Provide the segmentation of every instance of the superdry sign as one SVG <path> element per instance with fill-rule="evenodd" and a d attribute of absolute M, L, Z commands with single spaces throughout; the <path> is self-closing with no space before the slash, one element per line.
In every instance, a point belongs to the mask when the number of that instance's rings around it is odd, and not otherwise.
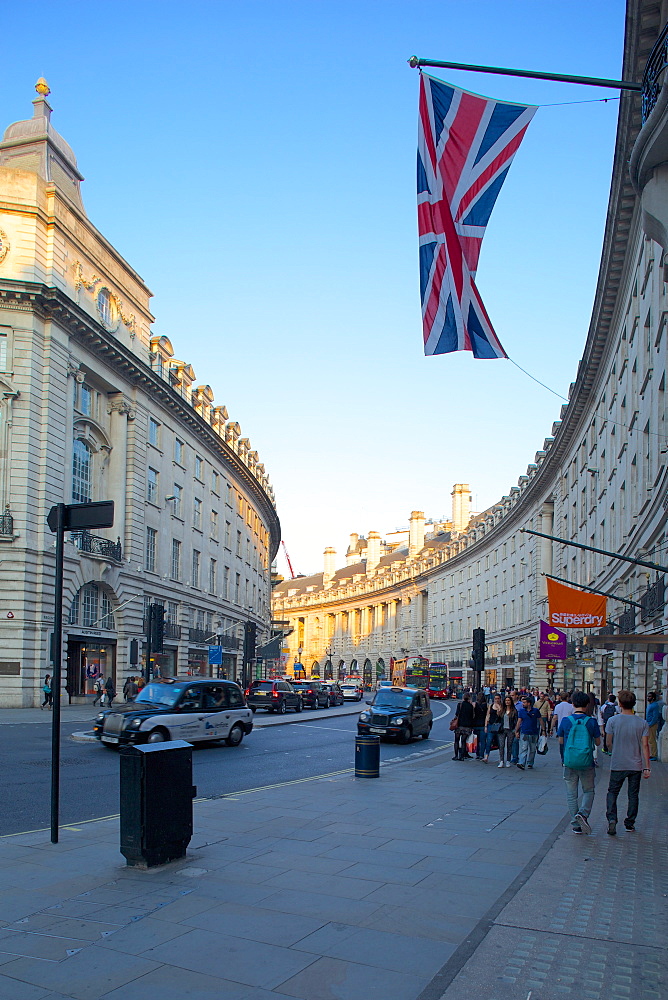
<path fill-rule="evenodd" d="M 587 593 L 559 583 L 549 578 L 547 582 L 550 625 L 568 628 L 600 628 L 606 624 L 606 598 L 600 595 Z"/>

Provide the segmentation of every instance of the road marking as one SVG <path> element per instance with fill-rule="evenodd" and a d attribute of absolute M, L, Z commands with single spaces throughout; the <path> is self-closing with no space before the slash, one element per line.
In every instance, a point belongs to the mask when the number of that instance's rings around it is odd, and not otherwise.
<path fill-rule="evenodd" d="M 303 724 L 303 728 L 315 728 L 320 730 L 328 729 L 326 730 L 332 731 L 345 732 L 349 734 L 353 734 L 353 730 L 348 729 L 346 730 L 336 727 L 329 727 L 315 726 L 308 724 Z"/>

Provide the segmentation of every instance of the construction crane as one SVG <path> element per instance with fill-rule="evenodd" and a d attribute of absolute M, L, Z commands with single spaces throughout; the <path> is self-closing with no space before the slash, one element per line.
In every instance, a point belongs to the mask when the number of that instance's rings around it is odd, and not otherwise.
<path fill-rule="evenodd" d="M 285 556 L 289 569 L 291 575 L 291 579 L 295 580 L 296 576 L 284 541 L 282 540 L 281 542 Z"/>

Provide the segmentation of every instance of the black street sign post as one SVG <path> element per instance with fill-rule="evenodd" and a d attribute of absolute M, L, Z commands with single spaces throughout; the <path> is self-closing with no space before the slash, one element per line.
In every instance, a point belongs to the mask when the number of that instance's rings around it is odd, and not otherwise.
<path fill-rule="evenodd" d="M 147 684 L 152 680 L 151 658 L 153 654 L 161 654 L 163 651 L 164 629 L 164 606 L 152 603 L 148 606 L 146 626 L 146 658 L 144 675 Z"/>
<path fill-rule="evenodd" d="M 114 504 L 112 500 L 85 504 L 57 504 L 51 508 L 47 517 L 47 524 L 56 537 L 56 551 L 54 593 L 53 666 L 52 689 L 52 750 L 51 773 L 51 843 L 58 843 L 60 752 L 60 710 L 62 659 L 63 577 L 64 557 L 64 534 L 66 530 L 80 530 L 91 528 L 112 527 L 114 522 Z"/>

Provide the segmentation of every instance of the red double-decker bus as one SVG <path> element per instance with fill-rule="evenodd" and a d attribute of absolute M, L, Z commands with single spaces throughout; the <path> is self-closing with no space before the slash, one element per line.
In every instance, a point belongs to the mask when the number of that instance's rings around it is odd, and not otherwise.
<path fill-rule="evenodd" d="M 430 667 L 429 660 L 420 656 L 413 656 L 403 659 L 394 660 L 391 672 L 391 678 L 393 686 L 406 686 L 415 687 L 427 690 L 429 686 L 429 671 Z"/>
<path fill-rule="evenodd" d="M 448 677 L 448 667 L 447 663 L 439 663 L 431 662 L 429 665 L 429 676 L 428 693 L 430 698 L 439 699 L 446 699 L 450 697 Z"/>

